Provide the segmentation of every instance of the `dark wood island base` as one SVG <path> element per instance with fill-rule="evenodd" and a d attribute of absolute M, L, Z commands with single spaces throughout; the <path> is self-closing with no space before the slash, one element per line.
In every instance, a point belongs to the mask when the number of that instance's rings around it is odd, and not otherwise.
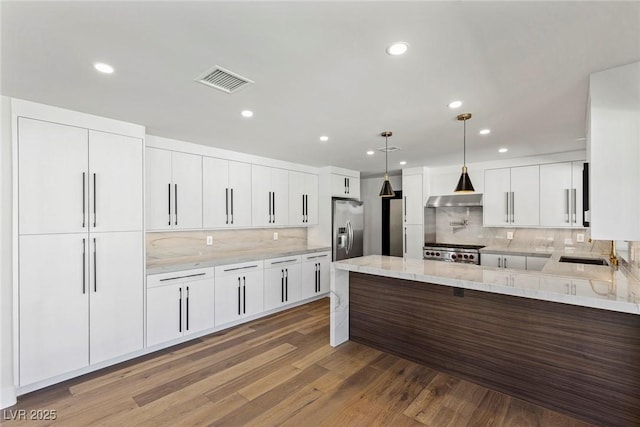
<path fill-rule="evenodd" d="M 640 426 L 640 316 L 636 315 L 427 283 L 349 272 L 349 339 L 408 359 L 510 395 L 589 422 L 605 426 Z"/>

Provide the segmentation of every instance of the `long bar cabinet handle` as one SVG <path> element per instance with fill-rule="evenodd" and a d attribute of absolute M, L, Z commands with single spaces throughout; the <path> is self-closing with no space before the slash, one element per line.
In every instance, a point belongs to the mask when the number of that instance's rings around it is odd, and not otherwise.
<path fill-rule="evenodd" d="M 96 192 L 97 184 L 97 180 L 96 173 L 94 173 L 93 176 L 93 214 L 94 218 L 93 223 L 93 227 L 96 228 L 97 224 L 97 190 Z"/>
<path fill-rule="evenodd" d="M 178 195 L 177 184 L 174 184 L 174 210 L 175 218 L 174 225 L 178 226 Z"/>
<path fill-rule="evenodd" d="M 169 220 L 168 221 L 168 225 L 171 226 L 171 183 L 168 183 L 168 216 Z"/>
<path fill-rule="evenodd" d="M 82 293 L 85 294 L 86 292 L 86 240 L 84 237 L 82 240 L 83 249 L 82 254 Z"/>
<path fill-rule="evenodd" d="M 86 207 L 85 209 L 86 199 L 85 176 L 85 172 L 83 172 L 82 175 L 82 228 L 85 228 L 86 224 Z"/>
<path fill-rule="evenodd" d="M 229 188 L 226 188 L 225 191 L 225 202 L 226 224 L 229 224 Z"/>
<path fill-rule="evenodd" d="M 94 292 L 97 292 L 97 249 L 96 238 L 93 238 L 93 244 L 94 248 L 93 253 L 93 262 L 94 266 L 93 270 L 94 286 Z"/>

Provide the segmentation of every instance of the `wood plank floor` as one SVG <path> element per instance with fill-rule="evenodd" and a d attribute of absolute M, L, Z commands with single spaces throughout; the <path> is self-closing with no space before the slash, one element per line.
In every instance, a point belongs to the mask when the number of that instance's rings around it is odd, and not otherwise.
<path fill-rule="evenodd" d="M 329 309 L 328 298 L 309 304 L 81 377 L 20 397 L 17 405 L 4 411 L 1 425 L 128 426 L 273 426 L 384 426 L 588 426 L 588 424 L 359 344 L 350 341 L 335 349 L 329 346 Z M 56 410 L 56 421 L 5 420 L 22 408 L 28 417 L 32 410 Z"/>

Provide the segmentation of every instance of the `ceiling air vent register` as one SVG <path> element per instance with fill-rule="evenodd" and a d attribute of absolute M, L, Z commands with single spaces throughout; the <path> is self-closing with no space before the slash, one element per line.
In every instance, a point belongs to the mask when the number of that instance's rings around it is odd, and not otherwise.
<path fill-rule="evenodd" d="M 209 86 L 227 93 L 233 93 L 255 82 L 247 78 L 216 65 L 216 66 L 206 72 L 197 78 L 196 81 L 205 85 Z"/>
<path fill-rule="evenodd" d="M 382 147 L 377 149 L 377 151 L 389 153 L 391 152 L 395 152 L 400 150 L 400 148 L 396 146 L 390 146 L 386 147 Z"/>

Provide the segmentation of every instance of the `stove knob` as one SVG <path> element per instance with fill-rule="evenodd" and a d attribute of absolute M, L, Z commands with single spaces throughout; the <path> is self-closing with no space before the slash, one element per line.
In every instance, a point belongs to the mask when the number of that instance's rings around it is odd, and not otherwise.
<path fill-rule="evenodd" d="M 452 254 L 451 257 L 451 259 L 455 260 L 457 258 L 456 254 Z"/>
<path fill-rule="evenodd" d="M 439 256 L 440 256 L 440 252 L 436 252 L 436 255 Z"/>
<path fill-rule="evenodd" d="M 464 259 L 468 259 L 469 257 L 466 253 L 464 256 Z"/>
<path fill-rule="evenodd" d="M 473 260 L 474 259 L 474 255 L 469 255 L 469 259 Z"/>

